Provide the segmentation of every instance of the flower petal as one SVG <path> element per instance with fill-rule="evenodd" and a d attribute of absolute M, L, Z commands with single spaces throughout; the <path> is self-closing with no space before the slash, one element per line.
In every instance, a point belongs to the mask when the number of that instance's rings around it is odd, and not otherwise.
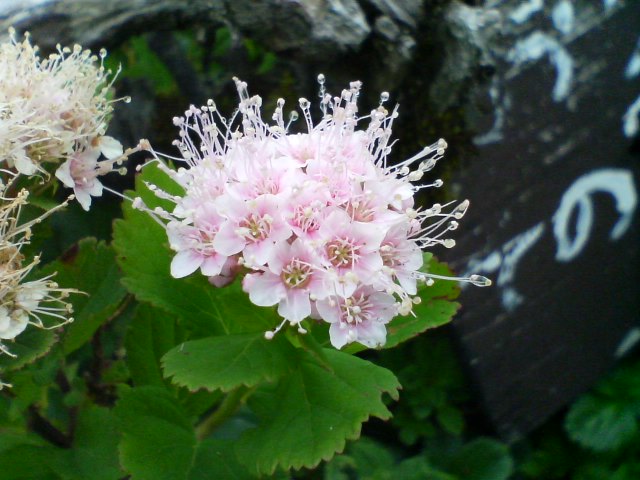
<path fill-rule="evenodd" d="M 230 256 L 240 252 L 246 246 L 246 241 L 235 232 L 236 228 L 235 224 L 230 221 L 225 221 L 221 226 L 213 241 L 213 246 L 216 251 L 225 256 Z"/>
<path fill-rule="evenodd" d="M 320 316 L 324 320 L 329 323 L 339 323 L 340 317 L 340 308 L 335 300 L 329 299 L 320 300 L 315 303 L 317 311 Z"/>
<path fill-rule="evenodd" d="M 298 323 L 300 322 L 311 314 L 311 307 L 308 293 L 301 289 L 292 289 L 287 292 L 287 296 L 279 302 L 278 313 L 284 318 L 293 323 Z"/>
<path fill-rule="evenodd" d="M 26 175 L 33 175 L 37 171 L 37 167 L 33 161 L 27 156 L 23 150 L 19 150 L 14 156 L 14 162 L 15 166 L 19 173 Z"/>
<path fill-rule="evenodd" d="M 66 187 L 70 188 L 74 188 L 75 182 L 71 176 L 70 171 L 70 165 L 71 159 L 66 161 L 56 170 L 55 175 Z"/>
<path fill-rule="evenodd" d="M 85 211 L 89 211 L 91 203 L 91 197 L 89 193 L 85 190 L 80 188 L 75 188 L 74 191 L 77 200 L 81 206 Z"/>
<path fill-rule="evenodd" d="M 203 256 L 191 250 L 184 250 L 177 253 L 172 260 L 171 265 L 171 275 L 175 278 L 181 278 L 191 274 L 201 266 L 204 260 Z"/>
<path fill-rule="evenodd" d="M 99 140 L 99 145 L 101 153 L 108 159 L 112 159 L 123 155 L 123 147 L 121 143 L 114 138 L 110 136 L 102 136 Z"/>
<path fill-rule="evenodd" d="M 330 339 L 331 345 L 340 350 L 346 344 L 351 342 L 351 336 L 352 332 L 350 328 L 343 324 L 336 322 L 331 325 L 329 329 Z"/>
<path fill-rule="evenodd" d="M 210 276 L 215 276 L 220 274 L 221 270 L 227 259 L 227 257 L 220 255 L 211 255 L 205 257 L 200 267 L 203 275 Z"/>
<path fill-rule="evenodd" d="M 262 306 L 271 306 L 277 304 L 286 294 L 285 288 L 282 283 L 279 277 L 268 272 L 258 274 L 250 274 L 246 276 L 243 282 L 243 288 L 249 295 L 250 299 L 255 305 Z"/>

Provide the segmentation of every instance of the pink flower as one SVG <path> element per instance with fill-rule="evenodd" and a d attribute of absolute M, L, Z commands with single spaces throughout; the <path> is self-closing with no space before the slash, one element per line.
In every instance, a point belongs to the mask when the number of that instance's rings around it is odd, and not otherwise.
<path fill-rule="evenodd" d="M 236 177 L 234 182 L 227 185 L 227 191 L 241 199 L 248 200 L 254 199 L 262 195 L 269 194 L 286 199 L 296 187 L 306 180 L 305 176 L 297 167 L 294 161 L 285 157 L 280 157 L 267 162 L 263 165 L 254 165 L 253 170 L 249 171 L 236 172 Z"/>
<path fill-rule="evenodd" d="M 276 243 L 285 241 L 290 237 L 292 232 L 282 217 L 280 204 L 274 195 L 264 194 L 253 200 L 239 201 L 227 195 L 220 197 L 217 203 L 218 211 L 226 220 L 221 224 L 220 228 L 213 241 L 213 246 L 219 253 L 228 256 L 242 252 L 246 264 L 250 266 L 263 266 L 275 250 Z"/>
<path fill-rule="evenodd" d="M 338 349 L 349 343 L 357 342 L 371 348 L 383 345 L 386 340 L 386 324 L 397 314 L 396 302 L 393 296 L 383 292 L 376 291 L 370 287 L 360 287 L 350 296 L 346 298 L 337 296 L 317 301 L 316 306 L 321 317 L 331 324 L 329 331 L 331 344 Z"/>
<path fill-rule="evenodd" d="M 326 188 L 322 185 L 308 179 L 306 182 L 300 184 L 300 187 L 292 191 L 288 201 L 285 205 L 285 217 L 294 234 L 298 237 L 313 241 L 318 239 L 319 235 L 320 227 L 328 211 L 327 207 L 330 199 Z"/>
<path fill-rule="evenodd" d="M 91 203 L 91 196 L 101 196 L 103 189 L 101 182 L 98 179 L 98 160 L 100 153 L 99 149 L 90 148 L 75 154 L 57 169 L 55 175 L 66 186 L 73 189 L 77 199 L 84 210 L 88 211 Z"/>
<path fill-rule="evenodd" d="M 57 169 L 55 175 L 65 186 L 73 189 L 77 199 L 84 210 L 88 211 L 91 203 L 91 196 L 102 196 L 103 186 L 97 177 L 113 170 L 113 160 L 123 155 L 123 149 L 121 144 L 111 137 L 104 136 L 96 140 L 96 147 L 90 147 L 76 152 Z M 101 162 L 97 161 L 102 153 L 107 159 Z"/>
<path fill-rule="evenodd" d="M 379 225 L 352 221 L 344 210 L 336 209 L 323 222 L 319 233 L 321 240 L 323 253 L 336 277 L 334 287 L 336 292 L 344 296 L 350 296 L 359 284 L 369 284 L 383 266 L 380 250 L 380 245 L 385 233 L 384 227 Z"/>
<path fill-rule="evenodd" d="M 278 152 L 282 155 L 293 160 L 301 167 L 305 167 L 310 161 L 315 159 L 322 155 L 322 150 L 320 144 L 320 135 L 313 133 L 306 134 L 297 134 L 287 135 L 280 138 L 277 143 Z"/>
<path fill-rule="evenodd" d="M 326 295 L 326 289 L 323 283 L 323 273 L 321 265 L 317 265 L 315 256 L 302 240 L 298 239 L 291 244 L 284 242 L 278 245 L 268 263 L 268 268 L 261 273 L 250 274 L 245 277 L 243 287 L 254 304 L 261 306 L 270 306 L 278 304 L 278 312 L 283 318 L 292 323 L 298 323 L 307 317 L 311 315 L 311 298 L 318 298 Z"/>
<path fill-rule="evenodd" d="M 216 223 L 203 224 L 199 226 L 187 225 L 181 222 L 173 221 L 167 225 L 167 232 L 172 250 L 177 252 L 171 263 L 171 275 L 175 278 L 180 278 L 191 274 L 199 268 L 203 275 L 210 276 L 219 275 L 228 257 L 219 253 L 213 246 L 213 240 L 217 231 Z"/>
<path fill-rule="evenodd" d="M 271 126 L 261 119 L 261 97 L 249 97 L 245 83 L 235 79 L 240 98 L 237 116 L 240 128 L 234 127 L 234 119 L 223 121 L 212 101 L 200 108 L 190 107 L 183 118 L 173 119 L 180 128 L 180 139 L 176 143 L 188 167 L 177 170 L 161 167 L 186 190 L 182 197 L 173 197 L 152 186 L 157 195 L 176 203 L 172 212 L 147 210 L 165 223 L 172 247 L 177 253 L 172 263 L 172 274 L 182 277 L 200 268 L 214 286 L 226 285 L 242 272 L 246 272 L 241 284 L 255 305 L 276 308 L 284 322 L 266 335 L 268 339 L 287 323 L 304 332 L 301 322 L 309 317 L 328 323 L 331 341 L 337 349 L 353 341 L 372 347 L 385 344 L 386 324 L 397 314 L 411 314 L 420 281 L 436 276 L 422 271 L 422 247 L 436 245 L 450 246 L 453 240 L 444 236 L 458 225 L 456 221 L 464 212 L 466 203 L 446 214 L 442 205 L 426 209 L 414 208 L 414 195 L 420 188 L 440 185 L 440 181 L 424 186 L 413 185 L 441 158 L 446 144 L 441 140 L 399 164 L 387 165 L 392 125 L 398 111 L 386 111 L 383 96 L 380 105 L 366 116 L 358 116 L 357 98 L 362 84 L 354 82 L 336 98 L 325 94 L 322 86 L 322 120 L 314 126 L 308 100 L 299 101 L 308 133 L 291 134 L 284 120 L 284 100 L 278 100 Z M 357 127 L 366 118 L 370 121 L 366 129 Z"/>
<path fill-rule="evenodd" d="M 408 295 L 415 295 L 417 292 L 417 283 L 418 277 L 423 274 L 418 273 L 423 264 L 423 253 L 415 241 L 409 239 L 408 225 L 405 223 L 395 225 L 389 229 L 385 237 L 381 243 L 380 252 L 384 268 L 384 272 L 382 286 L 386 289 L 398 290 L 396 284 L 392 280 L 397 280 L 401 291 Z"/>

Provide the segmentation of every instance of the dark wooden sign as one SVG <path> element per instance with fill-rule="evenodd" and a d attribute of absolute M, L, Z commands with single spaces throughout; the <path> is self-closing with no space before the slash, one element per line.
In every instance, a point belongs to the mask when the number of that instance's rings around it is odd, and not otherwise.
<path fill-rule="evenodd" d="M 492 289 L 465 288 L 462 295 L 463 309 L 454 326 L 487 411 L 497 431 L 506 438 L 515 439 L 531 430 L 590 386 L 616 361 L 640 341 L 640 212 L 638 196 L 640 174 L 640 1 L 609 1 L 529 0 L 525 1 L 486 1 L 494 19 L 500 17 L 500 34 L 492 51 L 497 69 L 485 89 L 479 88 L 475 98 L 486 97 L 493 106 L 490 113 L 475 120 L 477 155 L 456 177 L 454 189 L 472 202 L 456 248 L 448 254 L 454 267 L 460 272 L 485 274 L 495 280 Z M 480 23 L 469 28 L 490 28 Z"/>

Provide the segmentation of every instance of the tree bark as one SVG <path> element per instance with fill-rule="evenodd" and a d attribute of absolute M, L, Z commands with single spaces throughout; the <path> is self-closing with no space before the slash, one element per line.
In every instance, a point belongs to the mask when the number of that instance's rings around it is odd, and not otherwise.
<path fill-rule="evenodd" d="M 51 0 L 5 0 L 0 3 L 0 32 L 12 26 L 19 31 L 30 31 L 35 41 L 45 50 L 54 48 L 58 42 L 64 45 L 78 43 L 90 48 L 113 47 L 131 35 L 143 31 L 166 31 L 184 27 L 220 25 L 225 24 L 241 33 L 266 42 L 269 47 L 277 52 L 293 50 L 305 55 L 315 56 L 329 52 L 340 53 L 355 49 L 366 39 L 371 29 L 359 4 L 354 0 L 189 0 Z"/>

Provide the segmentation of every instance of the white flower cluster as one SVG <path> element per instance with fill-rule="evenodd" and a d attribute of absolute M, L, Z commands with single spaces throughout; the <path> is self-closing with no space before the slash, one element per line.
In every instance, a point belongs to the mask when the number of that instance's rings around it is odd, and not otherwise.
<path fill-rule="evenodd" d="M 244 289 L 253 303 L 260 306 L 276 306 L 284 322 L 266 337 L 270 338 L 286 322 L 297 326 L 308 317 L 329 323 L 330 340 L 336 349 L 355 341 L 372 348 L 386 343 L 386 325 L 394 316 L 411 314 L 413 305 L 421 300 L 417 295 L 417 282 L 432 283 L 437 276 L 423 271 L 422 249 L 438 245 L 450 248 L 456 243 L 445 235 L 456 228 L 468 205 L 468 201 L 422 209 L 414 205 L 414 194 L 422 188 L 441 186 L 441 181 L 416 186 L 425 172 L 431 170 L 447 148 L 443 139 L 409 159 L 394 165 L 387 163 L 393 122 L 397 115 L 397 108 L 390 112 L 383 106 L 390 96 L 383 92 L 379 107 L 364 116 L 358 116 L 357 101 L 362 83 L 354 82 L 336 98 L 326 93 L 323 76 L 319 76 L 322 120 L 313 125 L 310 102 L 302 97 L 299 102 L 308 133 L 291 134 L 283 116 L 284 99 L 278 100 L 272 126 L 261 119 L 261 98 L 248 96 L 246 84 L 236 79 L 240 100 L 241 129 L 223 118 L 212 101 L 200 108 L 192 107 L 173 122 L 180 128 L 180 140 L 175 142 L 188 168 L 164 169 L 185 191 L 183 196 L 172 196 L 153 185 L 149 186 L 158 196 L 175 202 L 172 212 L 147 208 L 138 197 L 133 205 L 165 220 L 171 248 L 177 252 L 170 267 L 173 277 L 184 277 L 199 269 L 216 286 L 226 285 L 242 272 Z M 475 275 L 463 280 L 482 286 L 490 283 L 486 278 Z M 365 129 L 358 128 L 363 120 L 369 120 Z"/>
<path fill-rule="evenodd" d="M 100 58 L 76 45 L 73 49 L 57 47 L 59 51 L 41 60 L 37 47 L 30 43 L 28 33 L 20 43 L 15 39 L 15 31 L 11 28 L 8 41 L 0 44 L 0 352 L 11 355 L 10 349 L 1 342 L 14 340 L 30 324 L 39 328 L 52 329 L 71 321 L 71 306 L 65 299 L 74 289 L 61 288 L 49 277 L 34 280 L 27 278 L 39 261 L 39 256 L 29 261 L 22 253 L 22 248 L 31 238 L 31 227 L 76 198 L 85 210 L 89 209 L 92 196 L 101 196 L 103 187 L 98 177 L 115 170 L 133 150 L 124 152 L 119 141 L 105 135 L 114 100 L 109 99 L 113 79 L 103 65 L 105 51 L 100 51 Z M 66 201 L 33 220 L 20 224 L 19 220 L 22 207 L 27 204 L 28 192 L 23 189 L 16 194 L 19 176 L 50 178 L 54 169 L 56 178 L 76 193 Z"/>
<path fill-rule="evenodd" d="M 28 192 L 24 190 L 20 191 L 15 198 L 8 198 L 4 196 L 5 189 L 0 189 L 0 352 L 13 356 L 10 349 L 1 342 L 15 339 L 30 324 L 39 328 L 54 329 L 73 320 L 70 316 L 73 307 L 64 298 L 77 290 L 61 288 L 49 276 L 41 279 L 25 281 L 30 272 L 39 262 L 39 256 L 28 262 L 21 252 L 22 247 L 29 242 L 32 226 L 59 209 L 67 205 L 66 201 L 31 221 L 20 224 L 19 219 L 22 207 L 27 204 Z"/>
<path fill-rule="evenodd" d="M 108 99 L 113 80 L 102 64 L 107 51 L 102 50 L 99 58 L 77 45 L 71 49 L 58 47 L 58 52 L 44 59 L 39 58 L 37 46 L 32 46 L 27 33 L 21 42 L 15 41 L 15 30 L 10 30 L 10 40 L 0 44 L 0 161 L 6 166 L 1 170 L 6 174 L 38 175 L 48 177 L 47 164 L 56 167 L 55 175 L 66 186 L 73 189 L 79 202 L 86 211 L 90 208 L 91 196 L 101 196 L 103 187 L 97 177 L 110 172 L 126 158 L 120 143 L 113 138 L 105 135 L 114 100 Z M 99 161 L 102 154 L 106 159 Z"/>

